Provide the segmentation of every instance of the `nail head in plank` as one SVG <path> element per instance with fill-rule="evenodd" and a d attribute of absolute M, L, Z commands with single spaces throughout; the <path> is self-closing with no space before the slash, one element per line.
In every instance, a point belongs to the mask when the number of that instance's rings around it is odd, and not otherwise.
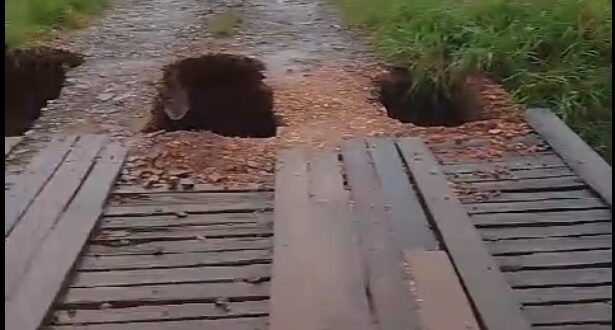
<path fill-rule="evenodd" d="M 612 235 L 597 235 L 595 236 L 563 237 L 544 237 L 528 239 L 519 239 L 485 242 L 490 252 L 494 255 L 532 253 L 540 252 L 561 251 L 588 250 L 595 249 L 608 249 L 612 248 Z"/>
<path fill-rule="evenodd" d="M 271 291 L 271 314 L 269 320 L 271 330 L 285 330 L 289 329 L 304 330 L 316 329 L 317 325 L 318 315 L 316 295 L 313 290 L 304 288 L 313 288 L 315 284 L 312 274 L 316 271 L 313 266 L 317 257 L 312 252 L 311 217 L 308 196 L 309 185 L 308 174 L 308 159 L 305 151 L 298 149 L 281 151 L 277 157 L 275 183 L 274 242 Z"/>
<path fill-rule="evenodd" d="M 418 316 L 415 311 L 418 306 L 412 294 L 402 267 L 402 254 L 398 241 L 391 239 L 391 227 L 385 214 L 383 198 L 378 179 L 368 154 L 365 141 L 361 140 L 346 142 L 342 151 L 344 166 L 351 194 L 353 215 L 358 232 L 366 270 L 368 283 L 376 316 L 382 329 L 398 329 L 419 328 Z"/>
<path fill-rule="evenodd" d="M 5 302 L 5 325 L 7 329 L 35 330 L 40 326 L 61 289 L 66 277 L 73 265 L 101 213 L 103 205 L 122 164 L 126 154 L 126 149 L 116 144 L 110 144 L 105 149 L 87 178 L 70 205 L 54 229 L 41 246 L 38 254 L 33 258 L 32 265 L 22 280 L 20 288 L 11 299 Z"/>
<path fill-rule="evenodd" d="M 271 264 L 250 264 L 252 265 L 238 266 L 200 267 L 188 268 L 143 269 L 119 271 L 85 272 L 76 272 L 74 279 L 71 283 L 71 287 L 78 287 L 83 288 L 92 287 L 115 286 L 133 286 L 159 284 L 225 282 L 249 280 L 258 278 L 262 279 L 270 277 L 271 273 Z"/>
<path fill-rule="evenodd" d="M 62 164 L 54 174 L 26 211 L 19 223 L 13 230 L 5 242 L 5 299 L 13 294 L 29 265 L 32 258 L 45 238 L 55 225 L 57 220 L 62 214 L 79 188 L 95 162 L 96 157 L 106 141 L 106 137 L 89 135 L 90 136 L 81 136 Z"/>
<path fill-rule="evenodd" d="M 121 308 L 105 309 L 61 310 L 55 312 L 53 325 L 107 324 L 114 325 L 118 323 L 141 322 L 160 322 L 175 321 L 187 319 L 223 319 L 267 316 L 269 307 L 269 301 L 228 302 L 225 308 L 211 303 L 189 303 L 177 305 L 141 306 Z M 157 325 L 154 329 L 158 329 Z"/>
<path fill-rule="evenodd" d="M 22 136 L 19 136 L 15 137 L 5 137 L 5 158 L 11 152 L 13 148 L 23 140 L 23 138 Z"/>
<path fill-rule="evenodd" d="M 468 293 L 483 326 L 488 329 L 496 330 L 529 329 L 529 325 L 522 315 L 520 306 L 514 298 L 510 287 L 483 243 L 480 236 L 460 203 L 453 195 L 449 188 L 445 177 L 433 156 L 420 139 L 412 138 L 404 138 L 399 141 L 398 145 L 422 197 L 465 288 Z"/>
<path fill-rule="evenodd" d="M 25 171 L 18 176 L 15 183 L 5 193 L 5 237 L 9 235 L 11 231 L 39 192 L 41 191 L 49 179 L 55 172 L 62 162 L 77 138 L 76 136 L 69 136 L 65 137 L 56 137 L 48 144 L 46 148 L 40 151 L 28 165 Z"/>
<path fill-rule="evenodd" d="M 399 245 L 404 249 L 419 248 L 429 250 L 438 248 L 435 238 L 423 209 L 409 179 L 398 151 L 393 141 L 384 138 L 367 140 L 371 153 L 375 169 L 381 184 L 384 202 L 387 207 L 387 215 L 391 218 L 392 231 L 399 241 Z"/>
<path fill-rule="evenodd" d="M 530 109 L 525 114 L 525 118 L 535 131 L 545 138 L 548 143 L 581 178 L 595 191 L 601 196 L 610 207 L 612 207 L 612 169 L 605 160 L 601 157 L 553 113 L 546 109 Z"/>
<path fill-rule="evenodd" d="M 444 330 L 457 329 L 476 330 L 480 329 L 469 302 L 453 267 L 445 251 L 430 251 L 414 250 L 405 252 L 405 258 L 415 283 L 417 295 L 420 299 L 420 312 L 426 329 L 435 330 Z M 441 313 L 444 309 L 447 314 L 445 318 Z"/>
<path fill-rule="evenodd" d="M 367 285 L 357 236 L 354 227 L 349 207 L 348 193 L 344 188 L 341 170 L 337 154 L 333 152 L 319 152 L 312 155 L 309 174 L 310 182 L 310 195 L 312 220 L 310 231 L 304 234 L 310 235 L 312 243 L 312 253 L 317 256 L 316 263 L 310 265 L 318 270 L 314 273 L 316 284 L 313 288 L 319 302 L 318 309 L 320 313 L 318 323 L 319 329 L 360 330 L 373 329 L 372 318 L 369 307 L 368 299 L 365 289 Z"/>
<path fill-rule="evenodd" d="M 65 326 L 55 326 L 49 327 L 49 330 L 150 330 L 154 329 L 159 330 L 218 330 L 222 329 L 243 330 L 264 330 L 267 328 L 268 318 L 263 317 L 261 318 L 243 318 L 212 320 L 189 320 L 162 322 L 142 322 L 114 324 L 82 325 L 80 326 L 73 325 Z"/>
<path fill-rule="evenodd" d="M 609 286 L 569 287 L 532 288 L 522 289 L 515 289 L 514 293 L 518 298 L 519 301 L 525 305 L 538 305 L 559 304 L 579 302 L 593 302 L 602 301 L 606 302 L 612 300 L 612 286 L 608 285 Z"/>
<path fill-rule="evenodd" d="M 605 284 L 611 284 L 612 280 L 612 269 L 608 268 L 584 268 L 580 269 L 565 269 L 543 270 L 530 270 L 504 273 L 506 277 L 513 288 L 541 287 L 564 286 L 579 286 Z"/>

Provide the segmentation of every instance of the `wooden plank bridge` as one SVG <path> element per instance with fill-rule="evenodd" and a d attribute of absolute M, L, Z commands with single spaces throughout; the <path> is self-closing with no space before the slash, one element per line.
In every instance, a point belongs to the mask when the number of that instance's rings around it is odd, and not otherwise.
<path fill-rule="evenodd" d="M 377 138 L 349 140 L 337 151 L 286 150 L 278 156 L 275 190 L 243 189 L 225 190 L 203 184 L 188 188 L 145 190 L 130 186 L 112 187 L 126 155 L 126 149 L 103 136 L 56 136 L 15 173 L 5 170 L 5 327 L 10 330 L 61 329 L 108 330 L 112 329 L 331 330 L 459 329 L 520 330 L 606 330 L 612 327 L 612 235 L 611 168 L 565 126 L 548 112 L 532 111 L 526 116 L 536 132 L 531 138 L 536 144 L 547 143 L 549 150 L 526 156 L 508 156 L 486 162 L 473 159 L 438 160 L 437 155 L 465 145 L 441 144 L 426 146 L 419 138 Z M 21 138 L 5 138 L 5 158 L 20 153 Z M 455 195 L 450 185 L 462 185 L 472 193 Z"/>

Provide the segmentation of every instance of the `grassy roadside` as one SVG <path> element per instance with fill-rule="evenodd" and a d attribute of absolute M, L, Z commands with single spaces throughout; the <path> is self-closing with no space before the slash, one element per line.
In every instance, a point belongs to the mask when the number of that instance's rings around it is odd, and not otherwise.
<path fill-rule="evenodd" d="M 371 42 L 377 52 L 387 59 L 409 65 L 420 84 L 436 84 L 448 89 L 468 73 L 479 70 L 499 81 L 521 102 L 529 106 L 548 107 L 557 113 L 610 163 L 612 159 L 611 24 L 612 5 L 611 0 L 343 0 L 335 0 L 348 23 L 361 26 L 369 33 Z"/>
<path fill-rule="evenodd" d="M 58 31 L 69 29 L 81 28 L 88 24 L 96 14 L 102 11 L 106 6 L 108 0 L 5 0 L 5 42 L 11 47 L 19 46 L 32 41 L 47 37 Z"/>

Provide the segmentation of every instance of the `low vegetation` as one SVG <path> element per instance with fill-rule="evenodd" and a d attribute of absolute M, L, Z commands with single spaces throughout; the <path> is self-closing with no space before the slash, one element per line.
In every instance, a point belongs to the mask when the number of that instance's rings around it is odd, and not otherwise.
<path fill-rule="evenodd" d="M 243 21 L 241 13 L 234 11 L 228 11 L 223 13 L 217 14 L 209 18 L 208 23 L 208 29 L 214 36 L 221 37 L 226 37 L 231 35 L 235 33 L 235 31 L 241 27 L 243 23 Z"/>
<path fill-rule="evenodd" d="M 418 85 L 435 85 L 449 91 L 458 82 L 469 73 L 480 71 L 502 83 L 518 101 L 529 107 L 547 107 L 557 113 L 610 163 L 612 159 L 611 26 L 612 5 L 611 0 L 343 0 L 335 0 L 349 23 L 365 28 L 375 49 L 386 58 L 410 67 Z"/>
<path fill-rule="evenodd" d="M 83 27 L 91 21 L 93 16 L 103 10 L 106 6 L 107 0 L 5 0 L 5 42 L 10 47 L 19 46 L 32 41 L 47 37 L 58 31 Z"/>

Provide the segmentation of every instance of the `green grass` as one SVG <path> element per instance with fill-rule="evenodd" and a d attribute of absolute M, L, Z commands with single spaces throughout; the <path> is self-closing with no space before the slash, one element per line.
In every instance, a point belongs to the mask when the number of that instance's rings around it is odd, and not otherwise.
<path fill-rule="evenodd" d="M 229 10 L 229 11 L 212 16 L 208 21 L 208 30 L 215 36 L 222 37 L 226 37 L 231 35 L 238 29 L 242 26 L 243 22 L 241 13 L 234 11 Z"/>
<path fill-rule="evenodd" d="M 371 45 L 385 58 L 409 66 L 417 77 L 419 85 L 435 84 L 449 90 L 470 72 L 483 71 L 504 85 L 518 101 L 529 107 L 547 107 L 557 113 L 610 163 L 612 159 L 611 28 L 611 0 L 357 0 L 335 0 L 348 23 L 361 26 L 369 33 Z"/>
<path fill-rule="evenodd" d="M 23 45 L 49 36 L 56 32 L 67 29 L 79 28 L 86 25 L 92 20 L 93 16 L 103 10 L 106 6 L 108 0 L 5 0 L 5 40 L 9 47 L 14 47 Z"/>

